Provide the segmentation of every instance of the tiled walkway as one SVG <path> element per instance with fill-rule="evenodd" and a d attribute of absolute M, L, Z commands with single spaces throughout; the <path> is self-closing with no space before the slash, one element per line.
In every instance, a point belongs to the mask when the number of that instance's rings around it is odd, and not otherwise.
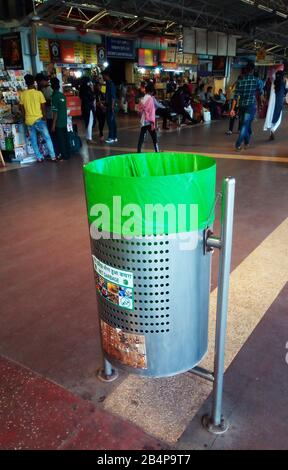
<path fill-rule="evenodd" d="M 95 374 L 101 363 L 95 293 L 92 271 L 80 155 L 70 161 L 55 165 L 47 163 L 0 173 L 1 299 L 0 336 L 0 354 L 29 368 L 28 375 L 33 371 L 63 387 L 72 401 L 77 398 L 89 408 L 92 404 L 96 411 L 108 412 L 107 417 L 118 413 L 121 419 L 131 421 L 148 433 L 170 445 L 188 449 L 216 446 L 226 448 L 255 448 L 267 445 L 269 427 L 263 426 L 266 418 L 274 426 L 269 443 L 270 448 L 288 448 L 288 427 L 285 412 L 288 379 L 285 358 L 288 290 L 284 286 L 288 279 L 287 226 L 288 177 L 287 124 L 285 119 L 274 143 L 268 143 L 266 134 L 261 132 L 262 120 L 255 123 L 254 143 L 249 150 L 237 155 L 233 151 L 233 138 L 225 135 L 227 120 L 204 126 L 175 129 L 160 134 L 160 142 L 162 150 L 196 151 L 217 156 L 218 190 L 225 175 L 235 176 L 237 184 L 230 312 L 227 352 L 226 407 L 232 424 L 231 431 L 223 438 L 215 440 L 201 430 L 198 412 L 201 406 L 207 407 L 206 400 L 212 387 L 201 379 L 185 375 L 168 379 L 152 380 L 138 378 L 121 372 L 118 380 L 109 386 L 98 381 Z M 86 161 L 107 155 L 134 151 L 138 134 L 138 125 L 134 118 L 121 118 L 118 145 L 109 148 L 98 145 L 83 147 L 82 158 Z M 217 286 L 217 256 L 215 255 L 212 280 L 212 292 Z M 89 437 L 84 437 L 81 444 L 93 448 L 94 430 Z M 9 446 L 19 447 L 22 441 L 12 432 Z M 211 321 L 213 314 L 215 291 L 211 295 Z M 263 424 L 253 429 L 254 418 Z M 215 228 L 215 233 L 219 234 L 219 216 Z M 65 408 L 66 395 L 59 394 Z M 62 436 L 56 447 L 64 446 Z M 24 444 L 25 449 L 30 447 L 29 438 Z M 4 448 L 8 441 L 2 440 L 0 447 Z M 260 157 L 268 157 L 269 161 L 262 161 Z M 8 401 L 4 399 L 6 414 Z M 123 439 L 123 446 L 130 446 Z M 33 428 L 29 425 L 29 436 Z M 30 401 L 29 409 L 34 411 Z M 226 158 L 220 158 L 225 152 Z"/>

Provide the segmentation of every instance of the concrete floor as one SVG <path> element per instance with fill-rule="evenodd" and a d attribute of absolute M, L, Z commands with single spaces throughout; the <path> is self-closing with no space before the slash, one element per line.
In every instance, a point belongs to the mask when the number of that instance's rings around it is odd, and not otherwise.
<path fill-rule="evenodd" d="M 109 148 L 96 144 L 88 148 L 84 145 L 82 155 L 57 165 L 46 163 L 0 173 L 1 266 L 0 271 L 1 285 L 0 354 L 17 362 L 90 402 L 98 409 L 136 424 L 147 433 L 175 448 L 287 448 L 287 382 L 286 345 L 287 303 L 288 255 L 287 246 L 288 156 L 286 141 L 287 117 L 283 122 L 275 141 L 270 143 L 262 131 L 263 121 L 255 122 L 253 141 L 250 149 L 239 154 L 233 152 L 234 136 L 226 137 L 227 120 L 200 126 L 189 126 L 160 133 L 161 150 L 195 151 L 217 157 L 217 183 L 220 190 L 222 178 L 227 175 L 235 176 L 237 185 L 234 240 L 226 364 L 225 409 L 231 423 L 231 430 L 222 438 L 215 439 L 201 429 L 199 416 L 209 405 L 210 384 L 186 374 L 168 379 L 144 379 L 121 372 L 118 381 L 106 386 L 95 378 L 95 372 L 101 365 L 101 357 L 94 284 L 91 261 L 82 174 L 82 162 L 108 155 L 135 151 L 138 134 L 138 122 L 133 118 L 119 117 L 119 144 Z M 215 255 L 212 275 L 210 352 L 203 364 L 211 367 L 213 352 L 213 330 L 217 281 L 217 255 Z M 219 233 L 219 222 L 215 226 L 215 233 Z M 147 140 L 147 150 L 152 147 Z M 270 426 L 263 426 L 268 420 Z"/>

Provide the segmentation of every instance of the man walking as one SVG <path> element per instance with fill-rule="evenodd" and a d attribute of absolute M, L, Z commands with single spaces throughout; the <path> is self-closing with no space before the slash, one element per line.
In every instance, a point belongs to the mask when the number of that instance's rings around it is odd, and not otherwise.
<path fill-rule="evenodd" d="M 109 129 L 109 133 L 108 140 L 106 140 L 106 143 L 110 144 L 118 142 L 117 133 L 117 127 L 115 113 L 116 93 L 116 89 L 115 85 L 111 79 L 110 72 L 107 68 L 102 74 L 104 79 L 106 83 L 106 109 L 107 121 Z"/>
<path fill-rule="evenodd" d="M 258 92 L 263 100 L 263 82 L 253 75 L 255 67 L 253 63 L 249 63 L 246 69 L 246 73 L 241 81 L 238 79 L 233 99 L 230 114 L 232 118 L 236 115 L 235 108 L 239 98 L 239 117 L 241 124 L 241 128 L 239 136 L 235 146 L 235 151 L 241 151 L 243 142 L 246 149 L 249 146 L 252 130 L 251 126 L 256 114 L 256 96 Z"/>
<path fill-rule="evenodd" d="M 37 132 L 42 136 L 46 143 L 51 160 L 56 162 L 57 161 L 52 141 L 46 123 L 46 110 L 45 105 L 46 101 L 42 92 L 36 90 L 35 87 L 34 77 L 28 74 L 24 77 L 26 85 L 29 88 L 20 94 L 20 103 L 25 122 L 29 132 L 32 146 L 38 162 L 43 162 L 44 158 L 39 149 L 37 138 Z"/>
<path fill-rule="evenodd" d="M 53 91 L 52 100 L 52 110 L 53 116 L 52 129 L 52 133 L 55 133 L 59 150 L 61 156 L 64 160 L 68 160 L 70 157 L 70 148 L 68 136 L 67 125 L 67 102 L 66 98 L 64 94 L 60 92 L 60 82 L 56 77 L 51 79 L 51 86 Z"/>

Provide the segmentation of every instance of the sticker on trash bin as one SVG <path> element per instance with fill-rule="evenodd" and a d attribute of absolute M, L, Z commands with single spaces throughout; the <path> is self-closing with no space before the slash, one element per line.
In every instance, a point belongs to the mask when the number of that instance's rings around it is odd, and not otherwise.
<path fill-rule="evenodd" d="M 104 352 L 112 359 L 116 360 L 125 365 L 138 369 L 147 369 L 147 359 L 145 337 L 144 335 L 139 335 L 127 333 L 120 329 L 112 327 L 102 320 L 101 321 L 102 343 Z"/>
<path fill-rule="evenodd" d="M 134 278 L 133 273 L 126 271 L 122 271 L 107 265 L 99 260 L 94 255 L 93 258 L 94 267 L 96 274 L 96 288 L 100 295 L 113 304 L 125 309 L 132 310 L 134 309 Z"/>

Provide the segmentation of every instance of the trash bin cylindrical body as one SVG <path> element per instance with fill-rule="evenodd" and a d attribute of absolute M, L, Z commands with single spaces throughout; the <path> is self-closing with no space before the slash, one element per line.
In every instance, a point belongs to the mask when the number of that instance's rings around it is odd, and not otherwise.
<path fill-rule="evenodd" d="M 95 274 L 103 352 L 108 361 L 133 373 L 151 377 L 165 377 L 188 371 L 200 362 L 207 350 L 211 262 L 211 254 L 204 251 L 204 229 L 213 223 L 216 179 L 216 165 L 213 159 L 196 155 L 167 154 L 128 155 L 109 158 L 87 164 L 84 170 L 93 261 Z M 102 204 L 104 208 L 111 205 L 113 196 L 121 197 L 126 204 L 138 204 L 143 213 L 147 204 L 174 204 L 176 213 L 181 205 L 195 204 L 199 207 L 197 223 L 192 222 L 187 230 L 181 232 L 178 225 L 175 233 L 170 232 L 165 220 L 147 225 L 143 215 L 143 230 L 128 239 L 126 233 L 119 233 L 123 222 L 118 210 L 116 219 L 112 214 L 109 222 L 114 231 L 103 230 L 102 238 L 92 236 L 92 228 L 97 212 L 94 204 Z M 185 241 L 179 236 L 188 233 L 194 241 L 189 249 L 185 248 Z"/>
<path fill-rule="evenodd" d="M 104 353 L 106 358 L 112 363 L 126 369 L 131 372 L 150 377 L 172 376 L 189 370 L 199 363 L 207 351 L 211 254 L 204 255 L 203 244 L 203 231 L 197 233 L 198 241 L 196 249 L 183 252 L 180 242 L 167 236 L 140 238 L 129 240 L 99 240 L 92 243 L 93 256 L 109 267 L 133 273 L 133 310 L 125 309 L 111 302 L 98 292 L 98 302 Z M 110 293 L 107 279 L 107 296 Z"/>

